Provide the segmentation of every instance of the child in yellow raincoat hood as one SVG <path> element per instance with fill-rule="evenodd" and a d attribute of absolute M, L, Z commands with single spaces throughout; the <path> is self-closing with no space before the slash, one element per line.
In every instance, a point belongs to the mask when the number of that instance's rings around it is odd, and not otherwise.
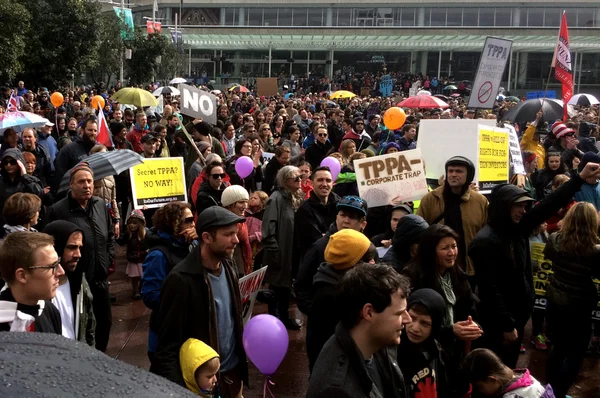
<path fill-rule="evenodd" d="M 220 366 L 220 361 L 218 353 L 212 348 L 200 340 L 193 338 L 189 338 L 182 346 L 180 350 L 180 362 L 183 375 L 187 388 L 200 396 L 208 398 L 213 397 L 219 397 L 214 392 L 217 382 L 217 376 Z"/>

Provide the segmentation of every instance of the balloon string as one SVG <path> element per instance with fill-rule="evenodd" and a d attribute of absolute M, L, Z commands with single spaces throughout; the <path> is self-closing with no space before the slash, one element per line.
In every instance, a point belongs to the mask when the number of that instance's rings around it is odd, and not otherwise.
<path fill-rule="evenodd" d="M 274 398 L 275 398 L 274 395 L 270 389 L 269 385 L 275 385 L 270 376 L 265 376 L 263 392 L 263 398 L 265 398 L 267 397 L 266 392 L 268 391 L 271 397 Z"/>

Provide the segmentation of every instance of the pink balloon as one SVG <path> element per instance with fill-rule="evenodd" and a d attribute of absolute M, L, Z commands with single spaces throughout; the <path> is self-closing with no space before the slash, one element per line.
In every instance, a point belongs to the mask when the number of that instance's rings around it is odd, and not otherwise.
<path fill-rule="evenodd" d="M 334 181 L 338 178 L 337 177 L 341 170 L 341 165 L 337 158 L 331 157 L 325 157 L 320 164 L 320 166 L 327 167 L 329 167 L 330 171 L 331 172 L 333 181 Z"/>
<path fill-rule="evenodd" d="M 244 328 L 243 337 L 243 345 L 247 355 L 250 360 L 258 369 L 262 373 L 269 376 L 273 375 L 285 357 L 288 348 L 289 340 L 288 333 L 282 322 L 277 318 L 271 315 L 265 314 L 261 314 L 251 318 Z"/>
<path fill-rule="evenodd" d="M 250 175 L 254 169 L 254 164 L 251 158 L 247 156 L 241 156 L 241 157 L 237 159 L 235 165 L 235 169 L 240 178 L 244 179 Z"/>

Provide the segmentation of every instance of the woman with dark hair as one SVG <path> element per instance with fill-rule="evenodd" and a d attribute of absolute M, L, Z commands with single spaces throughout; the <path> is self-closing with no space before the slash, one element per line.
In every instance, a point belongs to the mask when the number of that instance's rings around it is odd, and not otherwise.
<path fill-rule="evenodd" d="M 287 134 L 286 134 L 289 138 L 285 140 L 282 144 L 282 146 L 286 146 L 290 148 L 291 159 L 290 160 L 290 164 L 297 166 L 303 159 L 305 150 L 299 142 L 301 135 L 300 131 L 297 126 L 292 126 L 288 128 Z"/>
<path fill-rule="evenodd" d="M 242 138 L 235 143 L 235 155 L 226 161 L 225 165 L 227 174 L 229 175 L 231 184 L 234 185 L 242 185 L 250 194 L 253 192 L 258 190 L 257 183 L 263 181 L 263 171 L 261 161 L 262 151 L 260 150 L 253 152 L 252 143 L 251 139 Z M 253 162 L 254 168 L 250 175 L 242 179 L 238 174 L 236 170 L 235 165 L 238 159 L 243 156 L 247 156 L 251 158 Z"/>
<path fill-rule="evenodd" d="M 235 112 L 231 117 L 231 123 L 232 123 L 234 127 L 236 132 L 236 136 L 240 135 L 243 124 L 243 114 L 239 112 Z"/>
<path fill-rule="evenodd" d="M 455 339 L 466 341 L 474 340 L 480 337 L 482 332 L 478 325 L 469 321 L 475 314 L 476 299 L 472 292 L 465 273 L 457 264 L 459 235 L 449 227 L 441 224 L 435 224 L 428 227 L 421 237 L 415 259 L 402 271 L 411 281 L 413 291 L 423 288 L 430 288 L 442 295 L 446 304 L 446 312 L 440 337 L 440 343 L 447 349 L 455 345 Z M 454 352 L 460 352 L 457 348 Z"/>
<path fill-rule="evenodd" d="M 0 148 L 0 158 L 2 155 L 7 149 L 12 148 L 18 148 L 19 139 L 18 136 L 17 132 L 12 128 L 8 128 L 4 131 L 3 136 L 3 140 L 2 144 Z"/>
<path fill-rule="evenodd" d="M 271 128 L 273 135 L 277 134 L 281 136 L 283 136 L 284 132 L 284 117 L 281 115 L 277 115 L 273 117 L 273 120 L 271 124 Z"/>
<path fill-rule="evenodd" d="M 562 229 L 551 235 L 544 249 L 544 256 L 552 262 L 553 275 L 547 288 L 547 310 L 546 315 L 549 336 L 553 343 L 546 364 L 546 379 L 554 389 L 556 397 L 564 397 L 571 385 L 575 382 L 584 358 L 591 332 L 590 314 L 596 307 L 598 300 L 598 293 L 592 279 L 600 277 L 600 240 L 597 233 L 599 220 L 597 211 L 591 203 L 581 202 L 574 205 L 567 213 L 563 220 Z"/>
<path fill-rule="evenodd" d="M 148 253 L 142 265 L 143 270 L 141 295 L 145 305 L 153 311 L 150 318 L 150 323 L 148 343 L 148 353 L 151 363 L 158 343 L 158 332 L 160 325 L 156 324 L 157 320 L 156 311 L 160 305 L 160 291 L 163 281 L 174 266 L 187 257 L 191 248 L 196 243 L 197 237 L 193 215 L 189 205 L 183 202 L 171 202 L 163 207 L 158 209 L 152 218 L 153 227 L 146 237 L 146 244 L 148 248 Z"/>
<path fill-rule="evenodd" d="M 224 181 L 227 175 L 225 173 L 225 166 L 219 162 L 214 162 L 209 164 L 204 168 L 203 173 L 206 179 L 200 186 L 197 196 L 196 203 L 196 215 L 198 215 L 207 208 L 214 206 L 221 206 L 221 198 L 223 190 L 231 184 Z"/>
<path fill-rule="evenodd" d="M 535 171 L 530 177 L 533 185 L 536 191 L 536 198 L 538 201 L 543 199 L 552 192 L 552 182 L 555 176 L 561 174 L 567 174 L 567 169 L 560 153 L 556 152 L 547 152 L 544 162 L 544 169 Z"/>

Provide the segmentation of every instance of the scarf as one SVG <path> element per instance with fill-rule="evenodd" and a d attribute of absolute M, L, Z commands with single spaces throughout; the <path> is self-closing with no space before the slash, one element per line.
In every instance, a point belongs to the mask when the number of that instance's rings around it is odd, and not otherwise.
<path fill-rule="evenodd" d="M 453 290 L 452 282 L 449 271 L 442 275 L 438 275 L 438 280 L 442 289 L 443 294 L 446 302 L 446 315 L 444 318 L 444 326 L 451 326 L 454 324 L 453 313 L 453 307 L 456 303 L 456 298 L 455 294 Z"/>

